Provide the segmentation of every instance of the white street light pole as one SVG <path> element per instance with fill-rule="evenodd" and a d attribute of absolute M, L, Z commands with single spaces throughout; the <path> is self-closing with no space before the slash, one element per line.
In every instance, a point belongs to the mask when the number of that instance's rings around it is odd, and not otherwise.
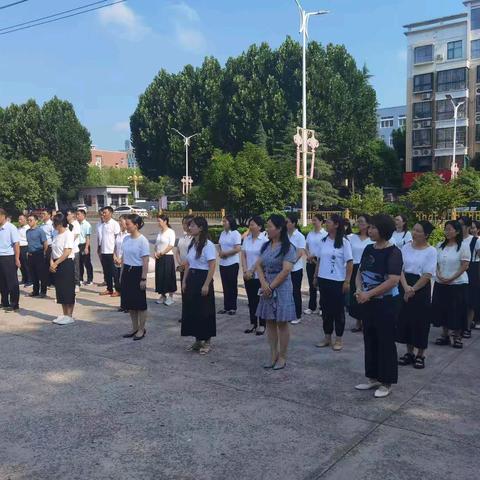
<path fill-rule="evenodd" d="M 456 178 L 458 171 L 458 166 L 456 160 L 456 148 L 457 132 L 457 128 L 458 112 L 460 107 L 465 103 L 464 101 L 456 103 L 451 95 L 446 95 L 447 100 L 450 100 L 453 106 L 454 110 L 454 124 L 453 147 L 453 152 L 451 166 L 451 178 L 452 180 Z"/>
<path fill-rule="evenodd" d="M 198 135 L 199 135 L 199 132 L 187 137 L 178 130 L 174 128 L 171 129 L 175 131 L 175 132 L 179 134 L 184 140 L 185 150 L 186 174 L 185 179 L 185 197 L 186 207 L 188 204 L 188 197 L 190 185 L 189 182 L 189 152 L 190 140 L 194 137 Z"/>
<path fill-rule="evenodd" d="M 302 222 L 304 227 L 307 226 L 307 158 L 308 154 L 307 149 L 307 88 L 306 65 L 306 56 L 308 33 L 308 26 L 310 17 L 314 16 L 323 15 L 330 12 L 326 11 L 306 12 L 300 4 L 299 0 L 295 0 L 299 9 L 300 15 L 300 32 L 302 35 L 303 42 L 302 59 L 302 124 L 303 156 L 302 161 L 303 165 L 302 184 Z"/>

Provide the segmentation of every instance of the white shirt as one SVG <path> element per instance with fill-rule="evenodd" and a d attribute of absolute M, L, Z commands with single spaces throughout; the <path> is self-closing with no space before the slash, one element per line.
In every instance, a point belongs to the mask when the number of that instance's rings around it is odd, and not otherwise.
<path fill-rule="evenodd" d="M 412 236 L 410 232 L 409 231 L 403 232 L 399 232 L 395 230 L 389 242 L 395 245 L 401 250 L 404 245 L 412 241 Z"/>
<path fill-rule="evenodd" d="M 368 237 L 362 240 L 359 235 L 355 234 L 351 234 L 346 237 L 349 239 L 351 245 L 353 258 L 353 264 L 360 264 L 362 255 L 364 250 L 367 245 L 375 243 Z"/>
<path fill-rule="evenodd" d="M 457 252 L 457 245 L 451 246 L 447 246 L 443 249 L 440 248 L 440 242 L 437 246 L 437 265 L 439 274 L 445 278 L 449 278 L 457 273 L 461 266 L 461 261 L 470 261 L 470 251 L 468 247 L 464 242 L 459 250 Z M 457 279 L 450 283 L 451 284 L 455 285 L 468 283 L 468 276 L 467 272 L 463 272 Z"/>
<path fill-rule="evenodd" d="M 421 276 L 429 273 L 433 278 L 436 274 L 437 258 L 437 250 L 432 246 L 422 249 L 415 249 L 411 243 L 407 243 L 402 249 L 403 269 L 404 273 L 409 273 Z"/>
<path fill-rule="evenodd" d="M 143 257 L 146 257 L 150 255 L 150 248 L 148 240 L 142 235 L 136 238 L 133 238 L 128 234 L 124 237 L 122 246 L 123 252 L 123 264 L 129 266 L 136 266 L 138 267 L 143 266 Z"/>
<path fill-rule="evenodd" d="M 24 246 L 28 246 L 28 243 L 26 235 L 27 230 L 28 230 L 31 228 L 27 225 L 25 225 L 21 227 L 17 227 L 19 238 L 19 245 L 20 247 Z"/>
<path fill-rule="evenodd" d="M 289 236 L 291 244 L 296 248 L 296 253 L 298 256 L 298 250 L 306 248 L 306 240 L 303 234 L 297 229 Z M 292 268 L 292 272 L 298 271 L 303 269 L 304 265 L 304 256 L 302 255 L 296 262 Z"/>
<path fill-rule="evenodd" d="M 463 242 L 468 248 L 471 254 L 470 257 L 470 261 L 475 263 L 480 261 L 480 240 L 478 237 L 477 240 L 474 246 L 473 253 L 473 257 L 470 247 L 471 242 L 474 236 L 470 235 L 468 237 L 463 240 Z"/>
<path fill-rule="evenodd" d="M 196 257 L 197 253 L 195 245 L 192 246 L 188 252 L 186 260 L 188 264 L 190 269 L 209 270 L 208 262 L 216 259 L 216 252 L 214 244 L 209 240 L 208 240 L 202 251 L 200 258 Z"/>
<path fill-rule="evenodd" d="M 52 242 L 52 258 L 55 260 L 59 258 L 63 255 L 65 249 L 72 249 L 72 250 L 67 258 L 74 259 L 75 256 L 73 252 L 74 242 L 74 233 L 67 228 L 64 232 L 55 236 Z"/>
<path fill-rule="evenodd" d="M 122 259 L 123 255 L 123 243 L 125 238 L 129 235 L 127 231 L 122 231 L 116 236 L 115 241 L 115 248 L 114 252 L 115 256 L 119 259 Z"/>
<path fill-rule="evenodd" d="M 306 241 L 306 246 L 311 256 L 315 256 L 315 252 L 319 251 L 321 245 L 320 241 L 328 235 L 326 231 L 322 228 L 319 232 L 312 231 L 307 234 Z"/>
<path fill-rule="evenodd" d="M 269 241 L 267 237 L 261 233 L 255 240 L 251 234 L 250 234 L 244 239 L 242 247 L 242 251 L 245 253 L 247 268 L 250 272 L 253 269 L 260 255 L 262 246 Z M 258 275 L 255 271 L 254 278 L 258 278 Z"/>
<path fill-rule="evenodd" d="M 179 257 L 182 264 L 186 261 L 188 248 L 192 240 L 192 236 L 184 232 L 182 237 L 179 238 L 177 246 Z"/>
<path fill-rule="evenodd" d="M 52 245 L 53 235 L 54 237 L 53 233 L 57 231 L 55 229 L 54 231 L 53 223 L 51 219 L 50 219 L 46 221 L 45 222 L 41 227 L 44 231 L 46 235 L 48 245 L 50 246 Z"/>
<path fill-rule="evenodd" d="M 326 237 L 321 243 L 319 254 L 317 256 L 320 262 L 318 276 L 320 278 L 338 281 L 345 281 L 346 277 L 346 262 L 353 260 L 352 249 L 350 242 L 347 238 L 343 238 L 343 246 L 339 248 L 334 248 L 334 240 L 328 237 Z"/>
<path fill-rule="evenodd" d="M 74 220 L 71 224 L 73 228 L 72 228 L 71 232 L 73 233 L 74 237 L 74 241 L 73 252 L 74 254 L 79 253 L 79 243 L 80 239 L 81 229 L 80 223 L 76 220 Z"/>
<path fill-rule="evenodd" d="M 107 222 L 103 222 L 98 225 L 98 241 L 100 248 L 101 254 L 113 254 L 115 246 L 115 236 L 120 233 L 120 227 L 118 221 L 111 219 Z"/>
<path fill-rule="evenodd" d="M 220 236 L 219 240 L 220 250 L 225 252 L 233 250 L 236 246 L 240 246 L 242 242 L 240 233 L 237 230 L 233 231 L 223 231 Z M 240 262 L 239 253 L 226 258 L 220 258 L 219 262 L 220 266 L 230 266 Z"/>
<path fill-rule="evenodd" d="M 176 236 L 174 230 L 168 227 L 165 231 L 160 231 L 156 238 L 155 249 L 155 253 L 160 253 L 164 251 L 168 246 L 175 247 L 175 242 Z M 169 252 L 164 255 L 174 255 L 173 248 Z"/>

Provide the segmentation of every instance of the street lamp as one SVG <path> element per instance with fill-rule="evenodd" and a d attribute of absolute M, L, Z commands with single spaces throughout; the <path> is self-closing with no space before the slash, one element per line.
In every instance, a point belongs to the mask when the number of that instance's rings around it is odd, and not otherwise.
<path fill-rule="evenodd" d="M 456 152 L 457 128 L 458 112 L 460 107 L 465 104 L 465 101 L 458 101 L 454 100 L 450 94 L 446 94 L 446 99 L 452 103 L 454 110 L 454 124 L 453 147 L 453 153 L 451 165 L 451 179 L 455 179 L 457 175 L 459 169 L 456 160 Z"/>
<path fill-rule="evenodd" d="M 184 179 L 182 179 L 182 183 L 184 183 L 184 187 L 185 199 L 186 207 L 188 204 L 188 196 L 191 186 L 193 182 L 189 175 L 189 160 L 188 155 L 190 143 L 190 140 L 194 137 L 200 134 L 199 132 L 187 137 L 178 130 L 174 128 L 171 129 L 179 134 L 184 140 L 185 149 L 186 169 L 186 174 Z"/>
<path fill-rule="evenodd" d="M 307 147 L 307 103 L 306 52 L 308 33 L 308 27 L 309 21 L 312 16 L 317 16 L 327 14 L 330 12 L 322 9 L 322 11 L 306 12 L 300 4 L 299 0 L 295 0 L 300 13 L 300 32 L 302 35 L 303 40 L 302 61 L 302 107 L 303 111 L 302 120 L 302 132 L 303 154 L 302 196 L 302 217 L 303 227 L 307 226 L 307 154 L 308 156 Z"/>
<path fill-rule="evenodd" d="M 128 177 L 128 180 L 134 184 L 134 197 L 135 201 L 137 201 L 139 196 L 138 193 L 138 184 L 142 182 L 143 178 L 141 175 L 137 175 L 136 170 L 134 170 L 133 175 Z"/>

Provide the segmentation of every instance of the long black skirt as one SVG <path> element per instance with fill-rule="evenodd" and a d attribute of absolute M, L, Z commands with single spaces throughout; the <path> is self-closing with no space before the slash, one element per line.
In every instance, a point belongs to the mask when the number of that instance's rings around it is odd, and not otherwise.
<path fill-rule="evenodd" d="M 480 304 L 480 262 L 470 262 L 469 267 L 467 272 L 469 281 L 468 292 L 468 308 L 478 311 Z"/>
<path fill-rule="evenodd" d="M 55 281 L 54 279 L 56 294 L 56 300 L 58 304 L 67 305 L 71 305 L 75 304 L 75 281 L 74 260 L 69 258 L 68 258 L 59 264 L 55 273 Z"/>
<path fill-rule="evenodd" d="M 360 265 L 358 264 L 354 264 L 352 274 L 350 281 L 350 288 L 348 306 L 348 312 L 351 317 L 358 320 L 362 320 L 360 316 L 362 310 L 357 302 L 355 295 L 356 291 L 356 278 L 358 270 Z"/>
<path fill-rule="evenodd" d="M 162 295 L 175 292 L 177 289 L 176 272 L 174 256 L 172 255 L 164 255 L 156 260 L 155 271 L 155 284 L 156 286 L 155 291 Z"/>
<path fill-rule="evenodd" d="M 216 336 L 216 315 L 214 289 L 213 280 L 210 284 L 209 291 L 207 296 L 202 296 L 201 291 L 208 274 L 207 270 L 190 269 L 186 281 L 186 288 L 183 297 L 183 307 L 181 331 L 181 336 L 190 336 L 194 337 L 198 340 L 204 341 Z"/>
<path fill-rule="evenodd" d="M 140 284 L 142 276 L 142 271 L 143 267 L 139 266 L 134 266 L 124 265 L 121 277 L 121 307 L 127 310 L 140 311 L 147 311 L 146 290 L 140 289 Z"/>
<path fill-rule="evenodd" d="M 428 345 L 428 338 L 430 329 L 431 315 L 431 287 L 430 282 L 425 286 L 416 292 L 415 295 L 406 302 L 404 300 L 404 291 L 400 284 L 401 306 L 397 324 L 397 328 L 396 341 L 403 344 L 412 345 L 417 348 L 422 349 L 426 349 Z M 419 280 L 420 276 L 412 274 L 405 273 L 405 275 L 408 285 L 412 286 Z"/>
<path fill-rule="evenodd" d="M 450 285 L 442 284 L 435 282 L 434 286 L 432 304 L 432 324 L 436 327 L 443 327 L 452 330 L 463 330 L 465 323 L 467 306 L 468 284 Z"/>

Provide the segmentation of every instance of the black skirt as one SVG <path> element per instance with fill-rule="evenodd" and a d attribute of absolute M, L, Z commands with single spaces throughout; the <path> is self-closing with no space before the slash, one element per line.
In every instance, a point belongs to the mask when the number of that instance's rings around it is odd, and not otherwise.
<path fill-rule="evenodd" d="M 216 313 L 213 280 L 210 284 L 209 291 L 207 296 L 202 296 L 201 291 L 208 274 L 207 270 L 190 269 L 186 281 L 186 287 L 182 301 L 183 303 L 181 333 L 182 336 L 192 336 L 199 340 L 207 340 L 216 335 Z"/>
<path fill-rule="evenodd" d="M 121 307 L 127 310 L 140 311 L 147 311 L 146 290 L 140 289 L 140 284 L 142 276 L 142 271 L 143 267 L 139 266 L 132 266 L 124 265 L 121 277 Z"/>
<path fill-rule="evenodd" d="M 55 273 L 55 280 L 56 300 L 58 304 L 67 305 L 71 305 L 75 304 L 75 283 L 74 260 L 69 258 L 68 258 L 59 264 Z"/>
<path fill-rule="evenodd" d="M 431 285 L 429 281 L 428 284 L 416 292 L 415 295 L 406 302 L 404 300 L 404 291 L 400 284 L 401 307 L 397 325 L 396 341 L 403 344 L 412 345 L 417 348 L 422 349 L 426 349 L 428 345 L 428 338 L 430 329 L 431 313 Z M 405 277 L 407 281 L 408 285 L 412 286 L 420 279 L 419 275 L 405 273 Z"/>
<path fill-rule="evenodd" d="M 468 284 L 450 285 L 442 284 L 435 282 L 434 286 L 432 304 L 432 324 L 437 327 L 443 327 L 452 330 L 463 330 L 465 322 L 467 306 Z"/>
<path fill-rule="evenodd" d="M 356 292 L 356 278 L 357 274 L 360 264 L 354 264 L 352 274 L 350 281 L 350 289 L 348 301 L 347 306 L 348 304 L 348 312 L 351 317 L 358 320 L 362 320 L 360 316 L 362 310 L 356 300 L 355 294 Z"/>
<path fill-rule="evenodd" d="M 467 272 L 469 281 L 468 292 L 468 297 L 467 301 L 468 303 L 468 308 L 472 309 L 477 311 L 480 306 L 480 262 L 470 262 L 469 267 Z"/>
<path fill-rule="evenodd" d="M 172 255 L 164 255 L 156 260 L 155 273 L 155 283 L 156 287 L 155 291 L 162 295 L 175 292 L 177 289 L 176 272 L 174 256 Z"/>

